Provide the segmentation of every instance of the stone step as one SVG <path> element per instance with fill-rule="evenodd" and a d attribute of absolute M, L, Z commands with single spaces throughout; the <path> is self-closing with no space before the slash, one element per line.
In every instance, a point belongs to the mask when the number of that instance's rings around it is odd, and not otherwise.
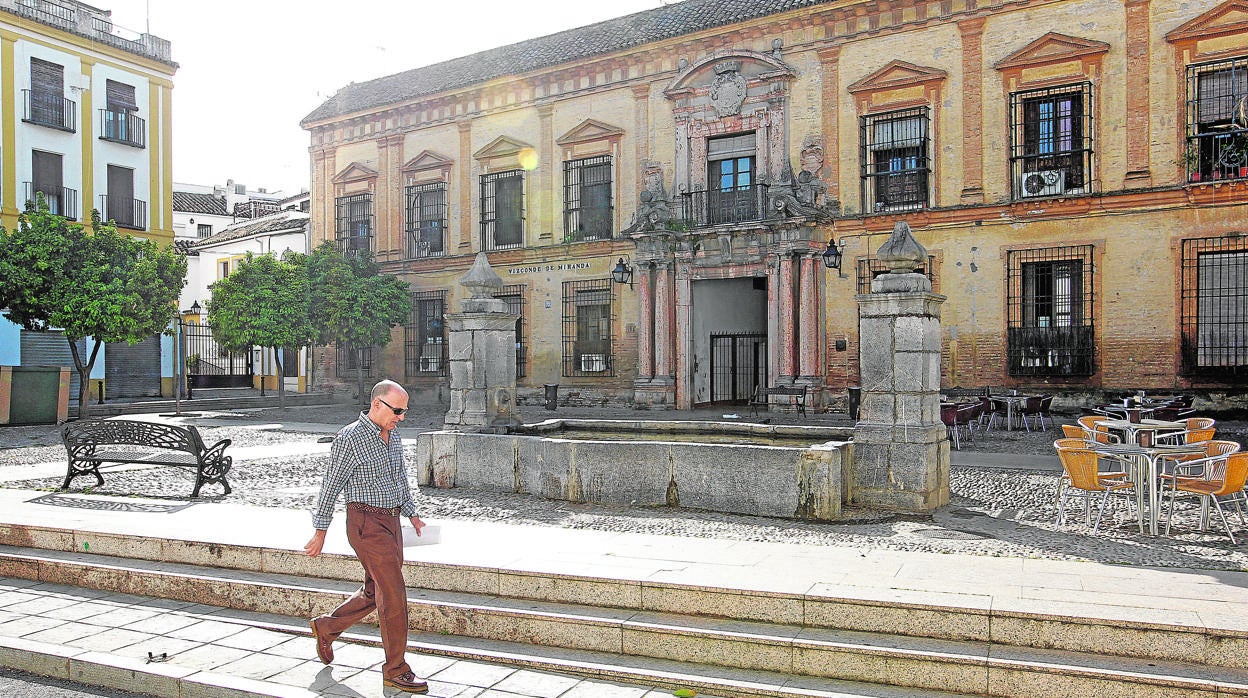
<path fill-rule="evenodd" d="M 1042 695 L 1104 695 L 1111 692 L 1137 696 L 1248 695 L 1248 670 L 1175 662 L 1108 657 L 1094 652 L 1071 652 L 970 641 L 947 640 L 744 621 L 468 593 L 422 590 L 409 592 L 409 615 L 414 629 L 470 642 L 489 641 L 680 662 L 687 665 L 869 683 L 935 691 L 955 690 L 1021 698 Z M 222 606 L 233 609 L 306 618 L 332 608 L 357 587 L 351 582 L 263 572 L 248 572 L 80 553 L 0 547 L 0 575 Z"/>
<path fill-rule="evenodd" d="M 211 637 L 222 637 L 220 644 L 188 642 L 195 629 L 175 630 L 172 637 L 122 630 L 144 639 L 129 645 L 92 622 L 92 616 L 55 627 L 54 633 L 63 637 L 94 636 L 73 646 L 30 639 L 48 635 L 32 622 L 19 631 L 12 623 L 0 626 L 0 665 L 92 685 L 132 690 L 139 685 L 146 694 L 180 698 L 193 695 L 232 698 L 271 696 L 358 695 L 381 676 L 353 676 L 360 668 L 381 662 L 380 637 L 375 627 L 358 625 L 335 642 L 336 662 L 330 669 L 307 660 L 315 655 L 305 618 L 235 610 L 196 603 L 180 606 L 164 599 L 110 593 L 106 598 L 139 621 L 127 627 L 186 629 L 186 624 L 211 625 Z M 529 682 L 546 679 L 536 695 L 550 695 L 551 686 L 573 686 L 567 695 L 596 696 L 602 689 L 621 694 L 621 684 L 645 692 L 645 698 L 671 694 L 678 689 L 691 689 L 706 698 L 964 698 L 970 694 L 897 688 L 873 684 L 694 665 L 667 660 L 417 632 L 409 635 L 409 658 L 438 695 L 473 695 L 492 686 L 504 696 L 512 686 L 498 680 L 510 671 L 525 671 Z M 93 603 L 92 593 L 59 585 L 39 584 L 38 588 L 55 598 Z M 144 660 L 151 648 L 171 650 L 158 664 Z M 243 645 L 254 648 L 252 652 L 239 652 Z M 59 604 L 50 613 L 67 609 Z"/>
<path fill-rule="evenodd" d="M 1162 621 L 1151 610 L 1103 603 L 1095 606 L 1080 599 L 1097 597 L 1072 593 L 1070 602 L 989 599 L 973 594 L 857 588 L 858 596 L 845 596 L 843 591 L 790 593 L 664 581 L 502 568 L 479 564 L 407 561 L 403 569 L 408 587 L 433 592 L 463 593 L 524 601 L 584 605 L 642 613 L 669 613 L 817 629 L 886 634 L 938 640 L 987 643 L 995 648 L 1030 647 L 1150 660 L 1188 662 L 1199 665 L 1248 669 L 1248 631 L 1229 620 L 1194 612 L 1168 613 Z M 262 572 L 357 583 L 360 568 L 353 555 L 325 554 L 313 560 L 295 550 L 19 524 L 0 526 L 0 544 L 64 552 L 84 551 L 123 558 L 237 570 L 243 574 Z"/>

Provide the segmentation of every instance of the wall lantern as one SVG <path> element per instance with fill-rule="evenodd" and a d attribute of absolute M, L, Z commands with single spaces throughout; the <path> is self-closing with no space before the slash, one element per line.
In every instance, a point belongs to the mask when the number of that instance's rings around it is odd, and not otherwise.
<path fill-rule="evenodd" d="M 633 286 L 633 267 L 626 262 L 626 257 L 620 257 L 616 265 L 612 271 L 613 280 L 617 283 L 622 284 L 627 283 L 631 289 Z"/>
<path fill-rule="evenodd" d="M 842 240 L 842 246 L 838 247 L 834 238 L 829 238 L 827 249 L 822 253 L 822 258 L 825 268 L 831 269 L 840 270 L 843 256 L 841 249 L 844 245 L 844 240 Z"/>

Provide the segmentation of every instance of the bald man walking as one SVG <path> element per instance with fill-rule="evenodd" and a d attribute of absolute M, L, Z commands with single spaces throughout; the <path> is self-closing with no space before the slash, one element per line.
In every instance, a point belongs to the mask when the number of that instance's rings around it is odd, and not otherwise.
<path fill-rule="evenodd" d="M 331 448 L 330 458 L 313 515 L 314 534 L 303 550 L 310 556 L 320 555 L 338 497 L 345 494 L 347 538 L 365 571 L 364 586 L 330 613 L 310 620 L 319 659 L 327 665 L 333 661 L 332 643 L 346 630 L 376 609 L 385 657 L 382 673 L 384 686 L 410 693 L 428 693 L 427 683 L 415 676 L 405 659 L 408 631 L 406 588 L 402 575 L 403 549 L 399 515 L 409 518 L 418 535 L 425 524 L 417 515 L 407 477 L 401 439 L 395 430 L 407 411 L 409 395 L 398 383 L 384 379 L 372 389 L 370 407 L 358 420 L 338 431 Z"/>

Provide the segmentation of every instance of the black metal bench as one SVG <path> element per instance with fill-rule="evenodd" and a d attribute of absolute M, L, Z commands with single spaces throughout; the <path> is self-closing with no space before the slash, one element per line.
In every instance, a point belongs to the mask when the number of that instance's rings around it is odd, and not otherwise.
<path fill-rule="evenodd" d="M 194 468 L 197 477 L 191 497 L 198 497 L 201 487 L 206 484 L 221 484 L 226 495 L 232 491 L 225 477 L 232 465 L 232 458 L 223 453 L 232 440 L 221 440 L 208 449 L 204 443 L 196 427 L 125 420 L 90 420 L 70 423 L 62 427 L 62 438 L 69 457 L 67 474 L 61 488 L 68 488 L 73 479 L 81 475 L 95 475 L 97 487 L 105 483 L 100 469 L 104 464 L 134 464 Z M 138 450 L 107 449 L 109 446 L 135 446 Z"/>
<path fill-rule="evenodd" d="M 807 390 L 806 386 L 777 386 L 767 387 L 758 385 L 749 403 L 754 415 L 757 416 L 759 407 L 769 408 L 771 401 L 771 396 L 785 396 L 789 398 L 789 403 L 796 411 L 805 416 Z"/>

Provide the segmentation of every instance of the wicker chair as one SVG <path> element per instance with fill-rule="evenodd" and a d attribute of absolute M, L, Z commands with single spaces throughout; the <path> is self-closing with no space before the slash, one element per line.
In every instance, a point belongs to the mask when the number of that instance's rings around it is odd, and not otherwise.
<path fill-rule="evenodd" d="M 1129 495 L 1135 487 L 1134 483 L 1124 478 L 1104 476 L 1098 472 L 1098 453 L 1084 448 L 1059 448 L 1058 453 L 1065 474 L 1070 480 L 1061 490 L 1058 507 L 1058 525 L 1064 525 L 1066 520 L 1066 501 L 1073 496 L 1085 499 L 1085 524 L 1089 522 L 1092 500 L 1099 498 L 1098 514 L 1093 529 L 1094 533 L 1099 530 L 1099 525 L 1111 495 Z M 1133 502 L 1135 497 L 1130 497 L 1128 501 Z M 1143 531 L 1143 522 L 1141 518 L 1140 525 Z"/>
<path fill-rule="evenodd" d="M 1232 545 L 1237 544 L 1219 500 L 1220 497 L 1232 497 L 1243 491 L 1248 480 L 1248 452 L 1237 452 L 1226 457 L 1221 477 L 1212 477 L 1208 479 L 1197 479 L 1179 478 L 1174 481 L 1167 519 L 1166 534 L 1169 534 L 1173 519 L 1174 501 L 1181 494 L 1189 494 L 1201 498 L 1202 504 L 1211 502 L 1222 522 Z M 1205 530 L 1207 522 L 1202 515 L 1201 531 Z"/>

